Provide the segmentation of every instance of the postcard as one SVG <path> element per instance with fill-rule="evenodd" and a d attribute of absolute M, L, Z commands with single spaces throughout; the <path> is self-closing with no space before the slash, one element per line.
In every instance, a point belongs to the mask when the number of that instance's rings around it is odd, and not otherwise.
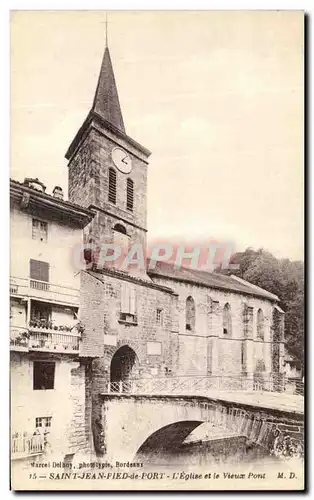
<path fill-rule="evenodd" d="M 304 12 L 296 11 L 11 11 L 11 151 L 10 198 L 11 258 L 10 269 L 10 380 L 11 486 L 13 490 L 151 490 L 160 491 L 195 490 L 304 490 L 304 321 L 303 210 L 304 134 Z"/>

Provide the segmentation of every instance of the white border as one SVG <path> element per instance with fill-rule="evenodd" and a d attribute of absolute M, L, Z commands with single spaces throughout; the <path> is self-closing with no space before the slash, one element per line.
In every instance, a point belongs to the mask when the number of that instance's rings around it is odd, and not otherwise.
<path fill-rule="evenodd" d="M 251 10 L 305 10 L 310 17 L 313 12 L 313 1 L 283 0 L 269 0 L 241 1 L 235 2 L 231 0 L 210 1 L 202 0 L 187 1 L 163 0 L 155 1 L 143 0 L 135 2 L 116 0 L 107 1 L 95 0 L 57 0 L 51 1 L 35 0 L 31 1 L 15 0 L 3 0 L 0 5 L 0 48 L 2 73 L 1 80 L 1 96 L 2 100 L 1 113 L 1 138 L 2 136 L 0 179 L 1 194 L 0 198 L 2 219 L 1 231 L 3 242 L 1 246 L 1 260 L 2 264 L 1 281 L 2 327 L 0 336 L 2 344 L 1 348 L 2 357 L 0 365 L 1 369 L 1 386 L 3 390 L 2 402 L 8 402 L 2 406 L 1 419 L 2 428 L 1 445 L 1 469 L 0 484 L 1 498 L 5 499 L 10 497 L 12 493 L 8 492 L 9 482 L 9 472 L 8 453 L 9 447 L 8 416 L 9 400 L 8 396 L 9 372 L 8 326 L 9 322 L 8 291 L 9 269 L 9 198 L 8 194 L 9 160 L 9 132 L 10 128 L 9 113 L 9 10 L 242 10 L 246 9 Z M 308 171 L 308 182 L 308 197 L 313 191 L 313 178 L 310 174 L 311 161 L 310 146 L 314 140 L 313 128 L 308 131 Z M 308 42 L 309 59 L 308 64 L 308 89 L 310 94 L 312 80 L 312 38 L 308 32 L 309 37 Z M 312 323 L 312 312 L 310 313 L 308 329 L 308 351 L 311 346 L 310 338 L 313 334 L 311 327 Z M 310 123 L 313 109 L 309 94 L 308 111 L 308 123 Z M 313 212 L 313 204 L 309 198 L 309 230 Z M 313 249 L 311 243 L 311 235 L 309 235 L 309 247 L 308 260 L 313 256 Z M 310 399 L 308 408 L 309 414 L 313 409 L 313 398 Z M 312 302 L 309 297 L 309 311 L 313 311 Z M 268 499 L 279 494 L 266 493 Z M 308 482 L 310 483 L 311 472 L 309 468 L 308 473 Z M 211 497 L 220 497 L 214 493 L 210 493 Z M 65 497 L 63 493 L 58 493 L 59 498 Z M 198 494 L 190 492 L 189 496 L 194 496 Z M 310 353 L 308 353 L 308 360 L 310 360 Z M 87 493 L 83 496 L 90 497 Z M 308 452 L 309 456 L 311 452 L 309 448 Z M 312 376 L 312 372 L 307 376 Z M 165 491 L 164 496 L 168 496 Z"/>

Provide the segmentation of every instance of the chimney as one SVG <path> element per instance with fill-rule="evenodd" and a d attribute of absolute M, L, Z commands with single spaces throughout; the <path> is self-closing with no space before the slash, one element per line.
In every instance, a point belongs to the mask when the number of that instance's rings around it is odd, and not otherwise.
<path fill-rule="evenodd" d="M 44 193 L 46 189 L 46 186 L 37 178 L 25 178 L 24 181 L 24 185 L 25 185 L 30 188 L 40 191 Z"/>
<path fill-rule="evenodd" d="M 63 200 L 63 191 L 61 187 L 59 186 L 55 186 L 53 190 L 53 196 L 58 199 Z"/>

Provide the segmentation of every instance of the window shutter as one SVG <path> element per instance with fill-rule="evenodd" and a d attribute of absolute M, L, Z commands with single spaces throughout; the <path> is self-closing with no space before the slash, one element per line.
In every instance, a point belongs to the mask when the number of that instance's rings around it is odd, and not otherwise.
<path fill-rule="evenodd" d="M 136 315 L 136 297 L 135 288 L 131 287 L 133 288 L 130 288 L 130 314 Z"/>
<path fill-rule="evenodd" d="M 115 169 L 109 168 L 109 184 L 108 197 L 109 201 L 115 204 L 116 204 L 116 189 L 117 181 L 116 177 L 117 177 Z"/>
<path fill-rule="evenodd" d="M 127 181 L 127 204 L 126 202 L 127 208 L 128 210 L 133 211 L 134 199 L 134 184 L 132 180 L 133 179 L 128 178 Z"/>
<path fill-rule="evenodd" d="M 124 282 L 124 283 L 121 284 L 121 312 L 124 313 L 128 313 L 129 311 L 129 303 L 128 284 Z"/>
<path fill-rule="evenodd" d="M 33 279 L 41 281 L 49 282 L 49 263 L 32 259 L 30 259 L 30 278 Z"/>

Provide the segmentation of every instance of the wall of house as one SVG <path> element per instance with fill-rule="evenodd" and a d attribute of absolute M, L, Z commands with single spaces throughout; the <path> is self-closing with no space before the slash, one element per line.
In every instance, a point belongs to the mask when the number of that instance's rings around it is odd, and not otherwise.
<path fill-rule="evenodd" d="M 10 323 L 12 326 L 19 327 L 23 328 L 26 327 L 26 323 L 27 319 L 26 320 L 27 302 L 25 301 L 21 301 L 18 299 L 11 298 L 10 301 Z"/>
<path fill-rule="evenodd" d="M 53 323 L 53 325 L 58 326 L 66 326 L 73 327 L 77 324 L 78 320 L 76 315 L 75 317 L 73 310 L 70 308 L 66 308 L 62 306 L 60 306 L 52 305 L 51 315 L 51 319 Z"/>
<path fill-rule="evenodd" d="M 32 357 L 27 353 L 11 352 L 11 429 L 12 433 L 16 432 L 34 434 L 36 417 L 52 417 L 52 421 L 48 437 L 48 453 L 62 457 L 67 453 L 88 450 L 88 434 L 85 424 L 85 405 L 86 401 L 85 366 L 69 357 L 63 356 L 58 359 L 47 355 L 41 358 L 37 357 Z M 54 389 L 48 390 L 33 390 L 33 360 L 55 361 L 55 376 Z"/>
<path fill-rule="evenodd" d="M 22 211 L 17 206 L 11 205 L 10 218 L 11 239 L 14 243 L 11 248 L 10 269 L 10 276 L 15 277 L 28 278 L 30 270 L 29 265 L 30 258 L 50 263 L 49 278 L 50 283 L 79 289 L 80 285 L 77 262 L 79 261 L 80 250 L 78 250 L 82 241 L 82 229 L 74 229 L 56 222 L 45 219 L 48 223 L 48 237 L 47 242 L 42 242 L 38 240 L 32 239 L 32 215 Z"/>

